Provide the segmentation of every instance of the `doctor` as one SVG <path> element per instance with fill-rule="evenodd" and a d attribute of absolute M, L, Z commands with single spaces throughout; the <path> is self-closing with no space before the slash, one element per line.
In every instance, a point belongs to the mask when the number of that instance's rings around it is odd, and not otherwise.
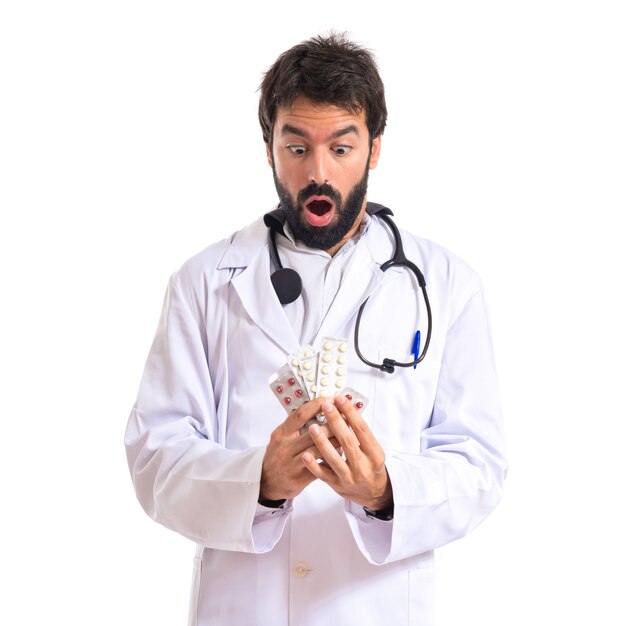
<path fill-rule="evenodd" d="M 397 244 L 389 227 L 378 216 L 367 213 L 367 175 L 378 163 L 387 113 L 383 85 L 370 52 L 335 34 L 305 41 L 282 54 L 264 76 L 258 113 L 280 203 L 275 237 L 278 259 L 273 254 L 263 218 L 190 259 L 170 280 L 159 325 L 125 437 L 129 465 L 139 502 L 151 518 L 197 543 L 189 624 L 203 626 L 429 625 L 433 623 L 433 549 L 466 535 L 488 515 L 500 499 L 506 467 L 490 333 L 480 279 L 461 259 L 430 242 L 400 231 L 404 253 L 424 272 L 432 309 L 432 331 L 426 356 L 416 367 L 396 368 L 392 374 L 373 368 L 357 358 L 352 341 L 359 306 L 367 299 L 358 340 L 361 352 L 371 361 L 412 361 L 416 329 L 426 335 L 428 320 L 415 275 L 403 267 L 380 268 L 393 255 Z M 287 416 L 269 388 L 268 379 L 307 343 L 319 351 L 323 337 L 349 338 L 348 383 L 369 400 L 362 413 L 341 396 L 312 399 Z M 303 291 L 292 302 L 281 304 L 270 278 L 278 263 L 299 273 Z M 320 411 L 328 421 L 304 427 Z"/>

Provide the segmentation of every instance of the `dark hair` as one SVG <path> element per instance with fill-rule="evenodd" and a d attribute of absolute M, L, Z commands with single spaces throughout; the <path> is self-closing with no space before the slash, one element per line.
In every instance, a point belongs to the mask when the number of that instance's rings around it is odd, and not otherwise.
<path fill-rule="evenodd" d="M 298 96 L 302 96 L 317 104 L 330 104 L 344 108 L 353 113 L 365 112 L 365 117 L 371 140 L 382 134 L 386 124 L 387 112 L 383 86 L 374 57 L 370 51 L 350 41 L 346 34 L 331 33 L 327 36 L 318 36 L 303 42 L 282 53 L 266 73 L 260 86 L 259 118 L 265 143 L 270 142 L 278 107 L 290 106 Z"/>

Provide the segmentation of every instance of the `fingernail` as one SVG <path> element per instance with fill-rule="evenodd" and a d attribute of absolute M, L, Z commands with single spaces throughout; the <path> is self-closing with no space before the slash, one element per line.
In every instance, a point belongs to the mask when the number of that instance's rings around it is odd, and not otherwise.
<path fill-rule="evenodd" d="M 327 413 L 333 410 L 333 404 L 329 401 L 328 400 L 323 402 L 322 407 L 323 411 Z"/>
<path fill-rule="evenodd" d="M 341 394 L 337 394 L 339 395 L 335 396 L 335 400 L 336 404 L 341 405 L 343 405 L 348 400 Z"/>
<path fill-rule="evenodd" d="M 312 424 L 309 429 L 309 431 L 311 435 L 316 436 L 319 434 L 320 430 L 319 426 L 315 424 Z"/>

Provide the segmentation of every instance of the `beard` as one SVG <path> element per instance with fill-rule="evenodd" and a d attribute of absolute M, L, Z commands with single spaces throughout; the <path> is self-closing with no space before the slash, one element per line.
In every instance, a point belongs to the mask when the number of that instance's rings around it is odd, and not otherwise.
<path fill-rule="evenodd" d="M 350 191 L 344 203 L 341 194 L 331 186 L 327 184 L 318 185 L 313 182 L 300 191 L 295 201 L 279 180 L 273 167 L 274 182 L 280 201 L 280 207 L 284 210 L 287 221 L 295 238 L 311 248 L 329 250 L 338 245 L 353 227 L 361 211 L 366 196 L 369 172 L 369 158 L 363 177 Z M 333 201 L 335 213 L 332 220 L 328 225 L 321 227 L 310 225 L 304 216 L 304 205 L 308 198 L 315 195 L 322 196 L 327 196 Z"/>

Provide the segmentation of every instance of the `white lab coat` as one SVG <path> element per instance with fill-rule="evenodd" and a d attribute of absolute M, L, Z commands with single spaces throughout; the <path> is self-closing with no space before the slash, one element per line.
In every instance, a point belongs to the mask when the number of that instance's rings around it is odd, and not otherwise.
<path fill-rule="evenodd" d="M 432 340 L 426 360 L 415 368 L 399 369 L 391 375 L 369 368 L 351 353 L 347 381 L 370 400 L 363 414 L 384 450 L 396 504 L 392 522 L 368 519 L 361 508 L 343 500 L 322 482 L 316 480 L 282 510 L 266 509 L 257 504 L 262 460 L 271 431 L 287 416 L 268 387 L 268 379 L 300 345 L 270 284 L 266 229 L 260 219 L 226 241 L 215 244 L 187 262 L 170 280 L 162 316 L 126 432 L 127 455 L 137 495 L 145 511 L 155 520 L 197 543 L 189 624 L 203 626 L 432 625 L 433 579 L 433 549 L 463 536 L 483 520 L 499 501 L 506 468 L 490 332 L 480 280 L 466 264 L 437 245 L 402 232 L 405 254 L 419 266 L 426 277 L 433 315 Z M 393 240 L 385 226 L 375 217 L 353 253 L 357 254 L 313 344 L 317 350 L 323 336 L 352 338 L 358 305 L 370 295 L 361 325 L 360 346 L 364 355 L 379 362 L 385 357 L 408 361 L 415 329 L 427 330 L 424 305 L 410 271 L 392 268 L 383 274 L 378 267 L 393 254 Z"/>

